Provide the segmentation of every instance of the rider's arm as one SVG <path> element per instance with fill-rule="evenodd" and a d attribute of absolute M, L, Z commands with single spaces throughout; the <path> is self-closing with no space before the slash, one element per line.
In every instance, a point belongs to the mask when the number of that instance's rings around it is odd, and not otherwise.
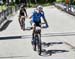
<path fill-rule="evenodd" d="M 29 18 L 31 19 L 34 15 L 34 11 L 33 13 Z"/>
<path fill-rule="evenodd" d="M 21 9 L 19 12 L 18 22 L 19 21 L 20 22 L 21 13 Z"/>
<path fill-rule="evenodd" d="M 45 22 L 46 23 L 47 23 L 44 13 L 45 12 L 41 12 L 41 16 Z"/>
<path fill-rule="evenodd" d="M 43 11 L 42 10 L 41 16 L 46 24 L 47 28 L 48 27 L 48 23 L 47 22 Z"/>
<path fill-rule="evenodd" d="M 29 18 L 31 19 L 32 18 L 32 14 Z"/>
<path fill-rule="evenodd" d="M 24 9 L 26 17 L 27 15 L 28 17 L 26 9 Z"/>
<path fill-rule="evenodd" d="M 19 12 L 19 18 L 20 20 L 21 13 L 21 9 Z"/>
<path fill-rule="evenodd" d="M 19 18 L 21 15 L 21 9 L 19 12 Z"/>

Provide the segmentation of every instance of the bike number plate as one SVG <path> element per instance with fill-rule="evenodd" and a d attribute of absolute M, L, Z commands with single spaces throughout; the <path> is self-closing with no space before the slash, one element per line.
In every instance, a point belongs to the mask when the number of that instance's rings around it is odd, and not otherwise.
<path fill-rule="evenodd" d="M 36 27 L 36 30 L 41 30 L 41 27 Z"/>

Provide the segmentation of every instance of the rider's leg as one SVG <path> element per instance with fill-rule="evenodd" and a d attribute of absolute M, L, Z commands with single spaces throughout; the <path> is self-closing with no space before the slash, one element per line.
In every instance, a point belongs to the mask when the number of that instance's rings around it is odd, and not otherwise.
<path fill-rule="evenodd" d="M 25 17 L 23 16 L 22 15 L 20 19 L 21 29 L 26 30 L 24 29 L 25 27 L 24 28 L 25 23 L 24 25 Z"/>
<path fill-rule="evenodd" d="M 21 17 L 20 15 L 18 20 L 21 27 L 21 20 L 20 22 Z"/>
<path fill-rule="evenodd" d="M 22 30 L 22 16 L 20 19 L 20 24 Z"/>
<path fill-rule="evenodd" d="M 23 18 L 22 22 L 23 26 L 23 30 L 25 30 L 25 18 Z"/>

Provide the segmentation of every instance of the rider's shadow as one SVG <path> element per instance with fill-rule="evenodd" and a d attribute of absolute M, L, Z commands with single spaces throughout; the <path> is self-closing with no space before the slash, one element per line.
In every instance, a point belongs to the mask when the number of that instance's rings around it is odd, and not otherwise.
<path fill-rule="evenodd" d="M 56 44 L 63 44 L 63 42 L 50 42 L 48 43 L 44 42 L 43 41 L 42 46 L 46 47 L 45 46 L 47 47 L 52 46 Z"/>
<path fill-rule="evenodd" d="M 40 56 L 51 56 L 53 54 L 59 53 L 70 52 L 67 50 L 62 50 L 60 49 L 56 50 L 58 49 L 54 50 L 56 49 L 52 50 L 53 49 L 50 50 L 42 49 L 42 55 Z M 46 47 L 53 46 L 55 44 L 63 44 L 63 42 L 52 42 L 48 43 L 44 42 L 42 44 L 43 47 L 41 48 Z"/>
<path fill-rule="evenodd" d="M 59 53 L 70 52 L 67 50 L 45 50 L 45 49 L 41 52 L 44 53 L 40 56 L 51 56 L 53 54 Z"/>

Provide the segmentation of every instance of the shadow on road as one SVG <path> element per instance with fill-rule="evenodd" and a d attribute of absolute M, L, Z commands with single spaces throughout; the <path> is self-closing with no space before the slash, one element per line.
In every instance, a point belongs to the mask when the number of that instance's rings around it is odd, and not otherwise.
<path fill-rule="evenodd" d="M 21 35 L 19 36 L 10 36 L 0 37 L 0 40 L 6 40 L 17 39 L 25 39 L 32 38 L 32 35 Z"/>
<path fill-rule="evenodd" d="M 57 44 L 63 44 L 65 42 L 48 42 L 50 43 L 43 42 L 42 45 L 43 47 L 47 47 Z"/>
<path fill-rule="evenodd" d="M 10 36 L 6 37 L 0 37 L 0 40 L 4 40 L 15 39 L 20 39 L 22 37 L 20 36 Z"/>
<path fill-rule="evenodd" d="M 67 50 L 46 50 L 44 49 L 42 53 L 44 54 L 40 56 L 51 56 L 53 54 L 59 53 L 70 52 Z"/>
<path fill-rule="evenodd" d="M 51 50 L 42 49 L 42 55 L 40 56 L 51 56 L 53 54 L 59 53 L 70 52 L 67 50 L 60 50 L 62 49 L 56 50 L 58 49 L 54 50 L 53 49 Z M 48 42 L 50 43 L 43 42 L 42 44 L 42 48 L 45 47 L 54 46 L 52 45 L 60 44 L 64 44 L 64 42 Z"/>
<path fill-rule="evenodd" d="M 12 21 L 13 20 L 8 20 L 2 27 L 0 30 L 1 31 L 5 30 Z"/>
<path fill-rule="evenodd" d="M 49 37 L 62 36 L 75 36 L 75 32 L 66 32 L 62 33 L 48 33 L 42 34 L 42 37 Z M 32 38 L 32 35 L 23 35 L 17 36 L 13 35 L 15 36 L 10 36 L 6 37 L 8 36 L 4 37 L 0 37 L 0 40 L 4 40 L 11 39 L 25 39 Z M 4 28 L 7 27 L 6 25 Z M 9 23 L 11 22 L 10 20 Z"/>
<path fill-rule="evenodd" d="M 30 57 L 28 56 L 8 56 L 6 57 L 0 57 L 0 59 L 11 58 L 21 58 Z"/>
<path fill-rule="evenodd" d="M 61 49 L 57 50 L 50 50 L 42 49 L 42 55 L 40 56 L 51 56 L 53 54 L 59 53 L 70 52 L 67 50 L 59 50 Z M 26 39 L 31 38 L 32 38 L 31 35 L 25 35 L 23 36 L 14 36 L 4 37 L 0 37 L 0 40 L 4 40 L 13 39 L 23 39 L 28 38 Z M 42 42 L 42 48 L 45 47 L 53 46 L 54 45 L 59 44 L 63 44 L 65 42 L 53 42 L 45 43 L 47 42 Z M 19 56 L 17 56 L 15 57 L 0 57 L 1 58 L 18 58 Z M 22 57 L 24 56 L 20 56 L 21 58 Z M 69 44 L 68 43 L 68 45 L 69 45 Z"/>

